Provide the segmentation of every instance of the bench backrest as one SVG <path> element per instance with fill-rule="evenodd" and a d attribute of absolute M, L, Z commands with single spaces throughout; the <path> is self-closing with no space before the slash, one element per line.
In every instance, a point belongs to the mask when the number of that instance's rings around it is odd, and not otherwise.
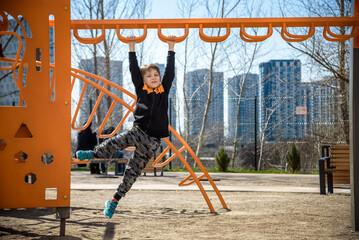
<path fill-rule="evenodd" d="M 350 160 L 349 145 L 331 145 L 329 149 L 329 155 L 332 168 L 333 167 L 335 167 L 335 171 L 333 173 L 333 183 L 336 184 L 349 184 L 350 182 Z"/>

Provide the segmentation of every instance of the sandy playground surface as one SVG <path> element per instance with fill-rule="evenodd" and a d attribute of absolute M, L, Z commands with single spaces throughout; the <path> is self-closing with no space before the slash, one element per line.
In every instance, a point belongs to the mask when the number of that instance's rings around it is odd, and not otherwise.
<path fill-rule="evenodd" d="M 224 210 L 214 192 L 208 192 L 217 213 L 210 213 L 206 203 L 199 191 L 172 191 L 138 190 L 130 191 L 126 197 L 121 200 L 116 213 L 110 221 L 102 213 L 105 201 L 113 194 L 113 190 L 71 190 L 72 215 L 66 222 L 66 236 L 59 238 L 59 229 L 60 221 L 55 219 L 53 209 L 0 210 L 0 239 L 163 239 L 324 239 L 359 239 L 359 232 L 351 231 L 351 221 L 350 210 L 351 200 L 350 195 L 346 194 L 321 195 L 317 193 L 243 192 L 221 192 L 230 210 Z"/>

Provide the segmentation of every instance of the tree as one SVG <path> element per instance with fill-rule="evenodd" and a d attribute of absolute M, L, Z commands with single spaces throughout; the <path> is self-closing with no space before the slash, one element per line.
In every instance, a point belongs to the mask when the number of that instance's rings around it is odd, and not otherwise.
<path fill-rule="evenodd" d="M 293 173 L 299 170 L 300 168 L 300 163 L 301 155 L 299 151 L 297 149 L 295 143 L 293 143 L 290 151 L 286 157 L 288 163 Z"/>
<path fill-rule="evenodd" d="M 215 155 L 216 162 L 220 171 L 227 171 L 229 165 L 230 159 L 227 154 L 222 147 L 219 152 Z"/>
<path fill-rule="evenodd" d="M 219 43 L 210 43 L 210 50 L 209 59 L 210 63 L 209 68 L 208 85 L 208 91 L 206 91 L 206 100 L 201 129 L 199 135 L 197 147 L 196 151 L 196 155 L 199 156 L 203 143 L 205 135 L 208 118 L 209 110 L 213 101 L 216 96 L 213 96 L 213 90 L 215 78 L 214 74 L 215 70 L 215 61 L 220 59 L 217 58 Z M 208 0 L 205 3 L 205 4 L 208 15 L 212 18 L 220 17 L 221 18 L 225 18 L 229 16 L 236 8 L 239 5 L 240 1 L 235 1 L 228 4 L 223 0 L 212 1 Z M 220 27 L 214 35 L 217 36 L 221 36 L 221 29 Z M 212 33 L 216 30 L 212 29 Z"/>
<path fill-rule="evenodd" d="M 189 45 L 189 40 L 190 42 L 191 35 L 190 35 L 185 39 L 184 44 L 184 53 L 182 54 L 184 58 L 183 63 L 183 65 L 181 61 L 180 64 L 182 65 L 183 69 L 183 80 L 182 89 L 184 102 L 185 112 L 185 120 L 186 125 L 185 130 L 185 140 L 189 145 L 190 143 L 190 125 L 191 123 L 189 113 L 190 115 L 190 111 L 189 111 L 192 99 L 193 99 L 193 95 L 189 96 L 188 92 L 186 90 L 187 79 L 186 76 L 187 71 L 189 62 L 189 56 L 192 52 L 193 54 L 193 49 L 189 49 L 190 47 L 194 47 L 193 45 Z M 181 16 L 184 18 L 191 18 L 193 12 L 199 4 L 199 2 L 195 0 L 187 1 L 189 0 L 181 0 L 178 6 L 181 12 Z M 186 161 L 188 158 L 188 152 L 186 151 L 185 156 Z"/>
<path fill-rule="evenodd" d="M 323 39 L 322 33 L 317 31 L 313 37 L 303 42 L 293 43 L 287 42 L 288 45 L 308 58 L 313 69 L 315 81 L 326 75 L 330 74 L 330 77 L 326 79 L 325 85 L 334 89 L 340 97 L 339 103 L 342 123 L 341 127 L 343 134 L 342 138 L 347 143 L 349 143 L 349 117 L 348 104 L 349 64 L 349 41 L 331 42 Z M 294 16 L 298 17 L 298 13 L 308 17 L 325 17 L 330 16 L 343 17 L 351 15 L 351 0 L 319 0 L 315 1 L 307 0 L 302 0 L 300 1 L 295 1 L 295 4 L 288 1 L 284 1 L 280 2 L 280 8 L 283 16 Z M 330 29 L 340 35 L 348 34 L 351 29 L 347 27 L 338 27 Z"/>
<path fill-rule="evenodd" d="M 151 2 L 148 0 L 125 1 L 109 0 L 74 0 L 72 3 L 73 14 L 78 18 L 83 19 L 114 19 L 144 17 L 151 10 L 146 6 Z M 114 30 L 106 30 L 106 36 L 103 42 L 99 44 L 79 44 L 76 40 L 73 44 L 75 45 L 74 51 L 78 59 L 85 59 L 83 58 L 93 59 L 90 64 L 87 62 L 83 62 L 81 68 L 112 81 L 116 77 L 116 74 L 123 74 L 118 71 L 122 71 L 122 67 L 117 69 L 111 69 L 111 58 L 116 55 L 127 56 L 125 53 L 119 54 L 123 48 L 118 46 L 118 40 Z M 99 127 L 112 102 L 111 96 L 105 96 L 96 112 L 95 124 Z M 96 100 L 101 92 L 97 89 L 91 89 L 87 95 L 88 101 L 90 104 Z M 112 120 L 116 121 L 122 117 L 120 105 L 116 110 L 117 114 L 112 114 L 107 125 L 112 126 Z M 86 33 L 91 37 L 97 37 L 101 34 L 101 30 L 93 29 Z M 107 85 L 107 89 L 111 91 L 111 87 Z M 142 60 L 142 51 L 140 51 L 140 57 Z M 84 112 L 89 112 L 86 108 Z M 102 62 L 102 57 L 105 61 Z"/>

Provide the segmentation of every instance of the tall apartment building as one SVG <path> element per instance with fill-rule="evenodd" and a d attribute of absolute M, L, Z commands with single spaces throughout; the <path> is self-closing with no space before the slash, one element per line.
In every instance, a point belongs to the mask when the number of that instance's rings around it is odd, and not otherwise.
<path fill-rule="evenodd" d="M 241 97 L 241 101 L 239 106 L 238 131 L 237 137 L 242 141 L 254 141 L 255 114 L 255 99 L 258 95 L 258 88 L 259 78 L 258 74 L 247 73 L 249 74 L 241 74 L 228 79 L 228 121 L 228 139 L 232 140 L 235 138 L 235 134 L 237 122 L 238 102 L 241 90 L 241 85 L 243 81 L 243 88 Z"/>
<path fill-rule="evenodd" d="M 331 127 L 337 129 L 341 119 L 340 98 L 338 93 L 331 87 L 326 84 L 327 79 L 323 80 L 309 83 L 302 87 L 302 95 L 300 98 L 302 105 L 307 107 L 308 114 L 303 116 L 304 117 L 303 122 L 305 122 L 304 127 L 304 132 L 307 137 L 313 137 L 316 131 L 320 131 L 325 128 L 327 129 Z M 335 82 L 330 84 L 332 85 L 338 84 L 334 81 Z"/>
<path fill-rule="evenodd" d="M 304 134 L 304 124 L 296 124 L 299 122 L 305 122 L 302 115 L 296 115 L 296 107 L 303 105 L 299 97 L 301 94 L 301 64 L 300 60 L 289 59 L 285 60 L 279 59 L 281 60 L 272 60 L 259 64 L 261 79 L 259 86 L 259 120 L 260 124 L 259 128 L 260 132 L 265 130 L 269 134 L 267 140 L 269 141 L 273 141 L 303 138 Z M 266 128 L 266 122 L 269 122 Z"/>
<path fill-rule="evenodd" d="M 189 131 L 191 136 L 197 136 L 200 132 L 203 121 L 203 114 L 204 114 L 209 91 L 209 85 L 210 71 L 207 69 L 199 69 L 186 73 L 186 93 L 189 98 L 188 100 L 190 104 L 189 111 L 189 119 L 185 119 L 190 123 Z M 223 138 L 224 123 L 224 108 L 223 85 L 223 72 L 213 72 L 213 89 L 211 103 L 209 110 L 206 128 L 208 133 L 213 135 L 210 140 L 209 138 L 208 144 L 216 143 L 217 140 Z"/>
<path fill-rule="evenodd" d="M 80 120 L 79 125 L 82 125 L 88 118 L 96 102 L 98 93 L 92 86 L 88 85 L 86 89 L 85 95 L 80 109 L 79 117 L 78 119 Z M 110 80 L 118 85 L 123 87 L 123 70 L 122 61 L 110 61 L 110 76 Z M 124 113 L 128 109 L 117 103 L 112 113 L 112 117 L 113 125 L 117 124 L 121 120 Z M 82 59 L 79 64 L 79 68 L 90 73 L 96 74 L 95 69 L 94 58 L 89 59 Z M 105 62 L 105 57 L 97 57 L 97 75 L 103 78 L 107 79 L 107 76 Z M 106 94 L 104 94 L 99 107 L 100 114 L 101 118 L 101 123 L 105 116 L 111 103 L 112 102 L 107 102 Z M 116 95 L 123 99 L 123 95 L 122 92 L 114 88 L 110 87 L 110 91 Z M 84 81 L 80 81 L 79 91 L 79 95 L 80 95 L 84 85 Z M 93 129 L 97 127 L 94 121 L 93 122 Z"/>

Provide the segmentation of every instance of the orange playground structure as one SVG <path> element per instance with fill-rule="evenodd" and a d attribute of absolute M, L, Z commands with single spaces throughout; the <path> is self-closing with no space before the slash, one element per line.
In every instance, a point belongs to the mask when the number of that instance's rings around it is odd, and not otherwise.
<path fill-rule="evenodd" d="M 230 34 L 239 34 L 242 40 L 248 42 L 264 41 L 272 35 L 274 28 L 280 28 L 282 39 L 292 42 L 303 41 L 313 36 L 317 28 L 323 29 L 323 37 L 329 41 L 342 41 L 354 38 L 354 46 L 358 49 L 359 16 L 350 17 L 298 18 L 186 19 L 79 20 L 70 20 L 70 0 L 55 1 L 51 0 L 34 1 L 12 0 L 0 2 L 0 36 L 11 35 L 19 40 L 16 58 L 0 57 L 0 72 L 11 71 L 20 93 L 19 106 L 0 107 L 0 157 L 1 161 L 0 176 L 0 208 L 21 208 L 54 207 L 61 221 L 60 236 L 65 234 L 65 219 L 69 217 L 70 196 L 71 142 L 71 126 L 75 129 L 83 129 L 88 126 L 104 96 L 111 96 L 112 103 L 98 132 L 100 137 L 111 137 L 117 132 L 134 108 L 136 96 L 110 81 L 79 69 L 71 68 L 71 30 L 78 41 L 84 44 L 95 44 L 105 40 L 105 29 L 115 29 L 119 40 L 125 43 L 129 40 L 120 34 L 120 29 L 143 29 L 143 35 L 136 38 L 137 42 L 145 41 L 148 29 L 158 29 L 158 39 L 165 41 L 169 39 L 162 34 L 162 29 L 179 28 L 184 29 L 184 35 L 174 39 L 178 42 L 185 40 L 191 28 L 199 28 L 199 38 L 207 42 L 220 42 L 226 40 Z M 177 132 L 169 126 L 171 132 L 183 146 L 178 150 L 168 138 L 163 139 L 169 146 L 155 159 L 154 166 L 164 166 L 178 156 L 190 174 L 180 182 L 180 187 L 196 183 L 202 194 L 211 212 L 216 212 L 199 179 L 205 178 L 208 180 L 225 210 L 227 206 L 220 192 L 194 152 Z M 75 124 L 86 88 L 90 85 L 99 90 L 100 94 L 86 124 L 76 128 Z M 126 108 L 127 112 L 111 134 L 103 136 L 102 132 L 115 106 L 120 104 Z M 83 87 L 73 119 L 71 119 L 71 92 L 76 81 L 84 81 Z M 186 149 L 202 171 L 198 177 L 181 154 Z M 102 29 L 102 34 L 96 38 L 86 38 L 79 35 L 80 29 Z M 203 28 L 225 28 L 227 33 L 222 36 L 209 36 L 204 33 Z M 24 39 L 9 29 L 9 18 L 16 20 L 24 34 Z M 54 63 L 50 63 L 49 28 L 54 27 Z M 349 35 L 340 35 L 333 32 L 330 27 L 344 26 L 353 27 Z M 267 34 L 262 36 L 253 36 L 246 33 L 246 28 L 267 28 Z M 107 89 L 107 86 L 111 86 L 129 97 L 132 103 L 128 103 Z M 297 28 L 306 27 L 309 32 L 305 35 L 296 35 L 289 33 L 287 28 Z M 162 163 L 158 163 L 169 150 L 175 154 Z M 26 29 L 19 19 L 21 15 L 30 27 Z M 21 50 L 24 45 L 25 51 L 21 55 Z M 359 10 L 358 3 L 354 6 Z M 26 79 L 23 78 L 26 70 Z M 86 76 L 96 80 L 90 80 Z"/>

